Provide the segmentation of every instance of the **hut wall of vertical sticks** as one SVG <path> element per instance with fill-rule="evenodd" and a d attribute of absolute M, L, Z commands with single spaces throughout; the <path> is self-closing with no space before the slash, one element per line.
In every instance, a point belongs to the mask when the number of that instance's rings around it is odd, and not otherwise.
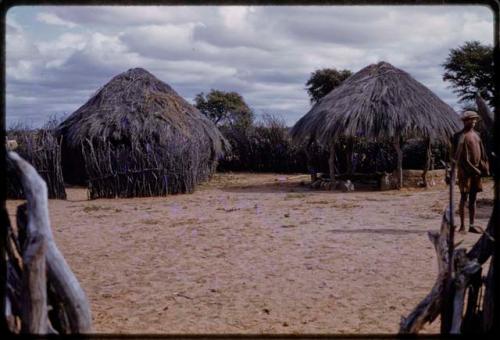
<path fill-rule="evenodd" d="M 172 88 L 142 68 L 135 68 L 116 76 L 83 105 L 58 126 L 58 135 L 63 137 L 62 152 L 64 177 L 67 182 L 74 184 L 88 184 L 89 198 L 157 196 L 169 194 L 192 192 L 197 184 L 207 179 L 215 170 L 218 161 L 228 144 L 214 124 L 177 94 Z"/>
<path fill-rule="evenodd" d="M 410 75 L 386 62 L 381 62 L 367 66 L 347 79 L 338 87 L 333 90 L 312 107 L 310 111 L 295 124 L 291 131 L 292 138 L 299 143 L 309 140 L 313 140 L 334 152 L 334 146 L 340 138 L 355 143 L 357 138 L 364 137 L 372 140 L 390 142 L 394 145 L 398 158 L 397 166 L 400 186 L 402 186 L 402 143 L 411 138 L 418 138 L 423 139 L 430 149 L 432 143 L 438 141 L 448 144 L 452 135 L 461 129 L 459 117 L 453 109 Z M 333 180 L 335 176 L 333 162 L 335 158 L 332 154 L 331 160 L 332 166 L 330 171 Z"/>
<path fill-rule="evenodd" d="M 48 190 L 48 198 L 53 199 L 66 199 L 66 195 L 63 178 L 61 164 L 61 141 L 56 138 L 50 121 L 47 125 L 40 129 L 34 130 L 19 126 L 13 128 L 6 132 L 8 140 L 15 140 L 17 145 L 15 151 L 30 163 L 31 163 L 46 183 Z M 10 160 L 6 160 L 7 171 L 6 192 L 7 198 L 14 199 L 25 199 L 25 194 L 19 178 L 14 170 Z"/>

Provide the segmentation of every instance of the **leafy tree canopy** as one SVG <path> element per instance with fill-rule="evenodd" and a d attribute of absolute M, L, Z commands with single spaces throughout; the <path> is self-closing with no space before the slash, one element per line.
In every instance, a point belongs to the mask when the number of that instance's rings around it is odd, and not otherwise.
<path fill-rule="evenodd" d="M 228 126 L 246 128 L 252 125 L 254 117 L 254 113 L 246 103 L 241 95 L 235 92 L 227 92 L 211 89 L 209 93 L 206 95 L 202 92 L 196 95 L 195 100 L 195 107 L 199 109 L 202 113 L 214 122 L 217 126 Z"/>
<path fill-rule="evenodd" d="M 459 96 L 461 102 L 468 102 L 474 100 L 476 92 L 479 91 L 484 100 L 493 106 L 494 81 L 493 54 L 493 47 L 489 45 L 483 45 L 478 41 L 469 41 L 455 49 L 451 49 L 447 58 L 442 65 L 445 69 L 442 80 L 451 82 L 452 91 Z"/>
<path fill-rule="evenodd" d="M 318 70 L 314 71 L 309 79 L 306 83 L 306 88 L 308 93 L 310 97 L 311 103 L 316 103 L 323 97 L 341 84 L 347 78 L 353 74 L 350 70 L 340 70 L 334 69 L 326 68 Z"/>

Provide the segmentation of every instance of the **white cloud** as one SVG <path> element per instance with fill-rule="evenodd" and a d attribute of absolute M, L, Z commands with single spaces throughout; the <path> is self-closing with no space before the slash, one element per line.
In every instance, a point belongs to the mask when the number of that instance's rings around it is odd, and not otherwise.
<path fill-rule="evenodd" d="M 73 28 L 77 26 L 75 23 L 62 19 L 54 13 L 43 12 L 38 14 L 37 13 L 36 19 L 41 22 L 46 24 L 53 25 L 68 27 L 69 28 Z"/>
<path fill-rule="evenodd" d="M 340 6 L 275 6 L 263 7 L 229 6 L 225 7 L 207 6 L 133 6 L 105 6 L 91 7 L 43 6 L 33 17 L 37 20 L 29 22 L 19 15 L 21 8 L 8 12 L 6 53 L 7 75 L 7 117 L 31 117 L 75 110 L 91 95 L 115 75 L 133 67 L 144 67 L 167 83 L 188 100 L 194 98 L 195 94 L 212 88 L 239 92 L 258 113 L 267 112 L 281 114 L 290 125 L 311 107 L 304 86 L 311 72 L 319 68 L 332 67 L 357 71 L 369 64 L 384 60 L 408 72 L 455 108 L 457 99 L 442 80 L 442 63 L 450 50 L 469 40 L 479 40 L 484 43 L 492 44 L 493 13 L 484 7 L 474 6 L 423 7 L 419 6 Z M 66 28 L 54 33 L 53 25 Z M 42 34 L 51 27 L 51 34 Z M 38 98 L 34 107 L 32 97 Z"/>

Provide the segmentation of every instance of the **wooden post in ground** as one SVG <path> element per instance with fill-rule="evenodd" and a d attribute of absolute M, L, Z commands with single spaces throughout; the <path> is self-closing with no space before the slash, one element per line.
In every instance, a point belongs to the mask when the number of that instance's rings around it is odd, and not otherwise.
<path fill-rule="evenodd" d="M 425 139 L 426 149 L 426 163 L 425 163 L 423 172 L 422 177 L 423 183 L 426 188 L 429 186 L 428 179 L 427 181 L 427 176 L 428 172 L 431 167 L 432 153 L 431 142 L 430 138 Z"/>
<path fill-rule="evenodd" d="M 336 142 L 332 141 L 329 148 L 330 153 L 329 158 L 329 163 L 328 161 L 329 166 L 329 170 L 330 178 L 332 185 L 333 186 L 334 186 L 335 180 L 335 143 Z"/>
<path fill-rule="evenodd" d="M 354 170 L 353 167 L 353 157 L 354 145 L 354 141 L 352 138 L 348 138 L 346 142 L 346 150 L 347 170 L 346 172 L 348 176 L 351 176 L 352 175 Z"/>
<path fill-rule="evenodd" d="M 307 163 L 307 168 L 310 174 L 311 178 L 311 183 L 314 183 L 317 179 L 317 170 L 314 166 L 313 162 L 312 161 L 312 154 L 311 150 L 313 142 L 311 141 L 310 141 L 305 148 L 306 157 Z"/>
<path fill-rule="evenodd" d="M 26 244 L 23 250 L 23 261 L 24 265 L 22 283 L 21 310 L 21 332 L 27 334 L 46 334 L 48 330 L 48 311 L 47 302 L 46 267 L 45 255 L 46 247 L 46 240 L 43 234 L 38 233 L 35 226 L 28 224 L 27 228 L 28 230 Z"/>
<path fill-rule="evenodd" d="M 401 146 L 402 146 L 401 139 L 398 135 L 398 137 L 396 137 L 394 141 L 394 145 L 397 155 L 397 167 L 398 185 L 398 189 L 401 189 L 403 186 L 403 164 L 402 166 L 403 158 L 403 154 Z"/>
<path fill-rule="evenodd" d="M 452 328 L 453 310 L 453 304 L 454 288 L 452 284 L 453 280 L 453 271 L 454 233 L 454 193 L 455 177 L 456 173 L 455 168 L 455 162 L 451 162 L 451 171 L 449 191 L 449 206 L 448 211 L 449 227 L 448 252 L 448 260 L 449 258 L 448 267 L 446 273 L 444 288 L 442 292 L 443 296 L 442 300 L 443 302 L 441 310 L 441 319 L 440 334 L 449 334 Z"/>

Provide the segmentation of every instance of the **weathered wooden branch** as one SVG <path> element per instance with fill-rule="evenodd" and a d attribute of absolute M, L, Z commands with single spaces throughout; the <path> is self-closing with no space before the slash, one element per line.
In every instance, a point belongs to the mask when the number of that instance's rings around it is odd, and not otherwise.
<path fill-rule="evenodd" d="M 55 247 L 55 243 L 51 239 L 47 253 L 48 275 L 49 284 L 53 286 L 67 315 L 69 323 L 70 333 L 89 333 L 93 330 L 91 324 L 92 320 L 89 305 L 86 296 L 79 283 L 67 264 L 59 250 Z"/>
<path fill-rule="evenodd" d="M 481 331 L 485 333 L 489 332 L 493 329 L 495 320 L 494 319 L 494 267 L 492 262 L 490 265 L 485 281 L 485 291 L 483 299 L 483 310 L 482 327 Z"/>
<path fill-rule="evenodd" d="M 463 334 L 473 333 L 477 333 L 477 330 L 480 329 L 480 301 L 479 301 L 482 284 L 482 267 L 479 267 L 479 270 L 474 273 L 470 278 L 470 282 L 467 288 L 467 305 L 465 313 L 463 318 L 461 330 Z"/>
<path fill-rule="evenodd" d="M 46 243 L 45 237 L 34 230 L 29 234 L 26 247 L 23 252 L 23 262 L 24 262 L 22 294 L 21 299 L 21 332 L 31 334 L 46 334 L 48 329 L 47 298 L 46 273 L 46 263 L 45 259 Z"/>
<path fill-rule="evenodd" d="M 478 309 L 479 293 L 482 285 L 481 274 L 482 266 L 493 254 L 494 241 L 491 236 L 498 211 L 495 205 L 487 228 L 479 239 L 468 252 L 464 249 L 456 249 L 450 256 L 450 246 L 453 241 L 452 216 L 450 207 L 443 216 L 440 234 L 430 232 L 429 236 L 435 247 L 438 255 L 438 277 L 431 291 L 406 318 L 402 318 L 400 326 L 400 333 L 418 333 L 423 327 L 426 322 L 431 322 L 446 310 L 449 326 L 445 327 L 445 331 L 454 334 L 465 333 L 490 332 L 494 324 L 493 317 L 493 296 L 494 292 L 493 283 L 493 258 L 485 284 L 485 291 L 482 306 L 482 313 Z M 449 290 L 445 292 L 447 276 L 448 274 L 452 285 Z M 464 316 L 464 306 L 468 289 L 468 295 L 467 308 Z M 453 260 L 453 267 L 450 267 L 450 260 Z"/>
<path fill-rule="evenodd" d="M 455 268 L 454 272 L 455 272 L 454 282 L 455 286 L 455 295 L 453 301 L 453 312 L 450 333 L 455 334 L 461 333 L 463 316 L 462 317 L 464 305 L 466 289 L 473 275 L 479 271 L 481 267 L 477 261 L 468 259 L 466 253 L 466 249 L 457 249 L 454 255 Z"/>
<path fill-rule="evenodd" d="M 28 245 L 37 244 L 32 237 L 44 245 L 33 249 L 37 250 L 34 254 L 38 255 L 42 250 L 46 250 L 43 257 L 43 263 L 47 268 L 47 278 L 44 282 L 44 292 L 47 292 L 46 282 L 56 292 L 55 296 L 58 300 L 50 303 L 58 303 L 62 305 L 69 321 L 69 329 L 63 330 L 64 333 L 88 333 L 92 332 L 90 308 L 86 296 L 56 245 L 51 231 L 48 211 L 47 192 L 46 184 L 31 165 L 14 152 L 9 152 L 9 156 L 16 166 L 19 173 L 27 201 L 26 209 L 20 209 L 18 213 L 19 233 L 20 239 L 24 238 L 22 230 L 26 229 L 26 240 Z M 29 332 L 46 334 L 53 331 L 48 321 L 35 328 L 29 328 Z M 47 302 L 45 302 L 45 318 L 47 321 Z M 32 257 L 23 258 L 23 261 Z M 26 228 L 22 227 L 25 222 Z M 28 270 L 24 267 L 23 272 Z M 27 213 L 23 215 L 22 210 Z M 23 318 L 23 323 L 27 322 Z"/>
<path fill-rule="evenodd" d="M 493 235 L 494 227 L 494 221 L 496 221 L 499 212 L 495 204 L 493 207 L 492 215 L 489 221 L 485 232 L 479 239 L 471 248 L 467 255 L 471 259 L 477 259 L 479 264 L 483 264 L 492 256 L 494 247 L 494 243 L 489 235 Z"/>
<path fill-rule="evenodd" d="M 402 317 L 399 333 L 403 334 L 408 333 L 418 333 L 426 323 L 432 323 L 440 313 L 441 309 L 442 292 L 445 286 L 446 273 L 448 269 L 448 260 L 449 262 L 448 247 L 449 235 L 450 227 L 446 211 L 443 216 L 440 233 L 432 232 L 428 233 L 429 238 L 433 244 L 437 254 L 438 270 L 438 276 L 431 291 L 406 318 Z"/>
<path fill-rule="evenodd" d="M 448 242 L 448 267 L 445 273 L 445 280 L 442 300 L 441 313 L 441 321 L 440 328 L 441 334 L 449 334 L 451 330 L 453 318 L 453 296 L 455 292 L 455 288 L 453 285 L 454 265 L 454 234 L 455 230 L 454 217 L 454 186 L 456 173 L 455 169 L 456 165 L 454 161 L 451 164 L 451 175 L 449 189 L 449 204 L 445 216 L 447 216 L 449 229 Z"/>
<path fill-rule="evenodd" d="M 27 198 L 29 210 L 27 224 L 18 229 L 23 231 L 22 257 L 23 263 L 21 305 L 21 332 L 33 334 L 46 334 L 48 329 L 47 298 L 46 259 L 47 239 L 44 230 L 45 225 L 48 226 L 47 187 L 43 181 L 32 167 L 14 152 L 9 152 L 9 156 L 15 161 L 19 168 L 21 175 L 21 179 Z"/>

